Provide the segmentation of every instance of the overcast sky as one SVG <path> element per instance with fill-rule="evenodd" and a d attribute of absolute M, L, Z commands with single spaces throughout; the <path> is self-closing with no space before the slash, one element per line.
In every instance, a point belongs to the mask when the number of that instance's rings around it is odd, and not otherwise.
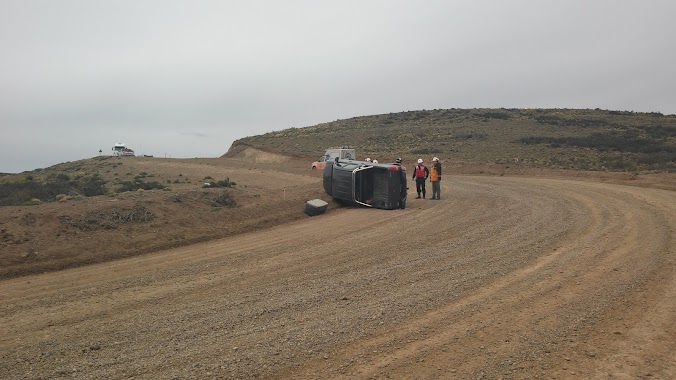
<path fill-rule="evenodd" d="M 676 21 L 676 1 L 567 0 L 343 1 L 113 0 L 0 0 L 0 172 L 19 172 L 98 155 L 100 149 L 107 155 L 116 142 L 125 143 L 139 154 L 174 157 L 216 157 L 225 153 L 234 139 L 292 127 L 302 127 L 355 116 L 423 109 L 491 107 L 526 108 L 595 108 L 676 113 Z"/>

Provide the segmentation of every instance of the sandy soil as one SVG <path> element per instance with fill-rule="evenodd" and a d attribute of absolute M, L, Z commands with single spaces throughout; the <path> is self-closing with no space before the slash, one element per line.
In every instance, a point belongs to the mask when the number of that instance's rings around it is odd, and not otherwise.
<path fill-rule="evenodd" d="M 316 198 L 331 200 L 321 189 L 320 173 L 311 173 L 306 162 L 287 162 L 283 164 L 263 162 L 250 154 L 244 159 L 172 159 L 137 157 L 112 157 L 105 161 L 88 160 L 71 164 L 77 167 L 77 171 L 66 171 L 72 176 L 84 172 L 100 172 L 111 184 L 114 179 L 128 180 L 141 173 L 148 173 L 147 181 L 155 181 L 168 185 L 167 189 L 123 193 L 29 206 L 0 207 L 0 279 L 46 272 L 123 258 L 257 230 L 303 218 L 303 201 Z M 227 189 L 202 188 L 205 176 L 219 181 L 228 178 L 237 184 Z M 236 202 L 236 208 L 218 204 L 214 201 L 225 192 Z M 119 216 L 127 215 L 138 210 L 148 217 L 127 222 L 119 222 Z M 271 157 L 263 152 L 260 157 L 264 162 Z"/>
<path fill-rule="evenodd" d="M 566 178 L 446 175 L 441 201 L 409 200 L 409 209 L 393 211 L 341 208 L 315 218 L 290 217 L 272 228 L 242 229 L 228 237 L 186 245 L 139 256 L 46 273 L 0 280 L 0 373 L 8 379 L 193 378 L 411 378 L 508 379 L 535 378 L 676 379 L 676 191 Z M 316 184 L 319 176 L 291 168 L 273 181 L 252 179 L 251 170 L 268 175 L 276 169 L 223 159 L 229 174 L 248 186 L 241 196 L 241 203 L 255 205 L 257 200 L 270 215 L 282 215 L 291 203 L 277 210 L 278 199 L 266 198 L 267 190 Z M 199 161 L 181 163 L 180 171 L 210 171 Z M 262 207 L 242 206 L 255 219 Z M 300 209 L 302 195 L 290 201 Z"/>

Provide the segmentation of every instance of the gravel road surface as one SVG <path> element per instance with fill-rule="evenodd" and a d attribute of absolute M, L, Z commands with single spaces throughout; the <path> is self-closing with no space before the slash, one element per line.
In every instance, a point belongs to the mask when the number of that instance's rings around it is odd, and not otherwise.
<path fill-rule="evenodd" d="M 561 179 L 457 176 L 442 184 L 442 200 L 410 200 L 407 210 L 339 209 L 324 215 L 264 230 L 130 259 L 0 281 L 0 377 L 10 379 L 80 379 L 133 378 L 138 379 L 277 378 L 514 379 L 529 378 L 676 379 L 676 192 Z"/>

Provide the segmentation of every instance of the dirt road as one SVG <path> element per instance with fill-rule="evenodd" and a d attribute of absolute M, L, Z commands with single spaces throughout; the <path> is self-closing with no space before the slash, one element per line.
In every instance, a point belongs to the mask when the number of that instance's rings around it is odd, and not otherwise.
<path fill-rule="evenodd" d="M 326 215 L 265 230 L 140 257 L 0 282 L 0 373 L 10 379 L 39 378 L 283 378 L 306 379 L 329 378 L 541 378 L 676 379 L 676 192 L 569 180 L 459 176 L 444 184 L 441 201 L 411 200 L 407 210 L 338 209 Z"/>

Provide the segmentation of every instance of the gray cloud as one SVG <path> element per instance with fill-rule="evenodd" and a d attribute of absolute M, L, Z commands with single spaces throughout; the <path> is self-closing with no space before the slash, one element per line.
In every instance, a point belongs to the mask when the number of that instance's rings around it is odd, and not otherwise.
<path fill-rule="evenodd" d="M 236 138 L 291 127 L 299 127 L 352 116 L 420 109 L 460 107 L 524 107 L 599 108 L 676 113 L 676 93 L 671 89 L 676 53 L 669 44 L 676 27 L 670 19 L 676 8 L 670 1 L 532 1 L 347 1 L 331 3 L 304 1 L 276 2 L 170 1 L 4 0 L 0 4 L 0 125 L 4 138 L 0 140 L 0 172 L 27 170 L 107 152 L 115 142 L 124 142 L 149 154 L 177 157 L 220 156 Z"/>
<path fill-rule="evenodd" d="M 179 134 L 186 136 L 192 136 L 202 138 L 206 138 L 210 137 L 209 134 L 202 133 L 198 132 L 179 132 Z"/>

